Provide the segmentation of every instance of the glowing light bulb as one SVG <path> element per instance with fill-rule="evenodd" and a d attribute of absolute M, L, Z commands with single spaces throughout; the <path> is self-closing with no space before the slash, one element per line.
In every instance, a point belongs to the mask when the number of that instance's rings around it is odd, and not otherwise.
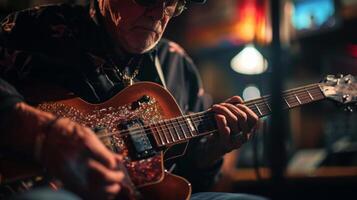
<path fill-rule="evenodd" d="M 242 94 L 244 101 L 257 98 L 260 97 L 261 94 L 259 89 L 255 86 L 253 85 L 249 85 L 251 86 L 247 86 L 243 91 L 243 96 Z"/>
<path fill-rule="evenodd" d="M 231 61 L 231 68 L 238 73 L 250 75 L 260 74 L 266 71 L 268 67 L 268 65 L 267 61 L 259 51 L 252 45 L 247 45 L 244 49 L 235 56 Z"/>

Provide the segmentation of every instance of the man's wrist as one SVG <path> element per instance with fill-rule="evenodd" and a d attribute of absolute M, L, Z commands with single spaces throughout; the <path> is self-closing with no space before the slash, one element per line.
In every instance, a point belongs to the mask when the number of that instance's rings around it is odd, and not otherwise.
<path fill-rule="evenodd" d="M 50 130 L 59 119 L 57 116 L 52 119 L 48 121 L 48 123 L 44 125 L 41 132 L 36 135 L 33 152 L 34 157 L 38 162 L 42 162 L 43 155 L 45 143 L 46 143 L 46 139 L 48 138 L 48 133 Z"/>

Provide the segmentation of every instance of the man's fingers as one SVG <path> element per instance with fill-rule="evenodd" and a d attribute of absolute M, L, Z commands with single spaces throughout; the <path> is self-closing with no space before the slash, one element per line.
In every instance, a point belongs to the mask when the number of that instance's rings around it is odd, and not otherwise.
<path fill-rule="evenodd" d="M 249 127 L 247 123 L 248 115 L 242 110 L 241 110 L 237 107 L 231 104 L 227 103 L 223 104 L 228 108 L 230 109 L 230 110 L 237 118 L 236 126 L 238 126 L 239 124 L 238 131 L 234 133 L 237 134 L 241 131 L 245 132 L 243 133 L 248 133 L 250 131 Z"/>
<path fill-rule="evenodd" d="M 252 129 L 256 128 L 257 124 L 258 124 L 259 118 L 252 110 L 245 105 L 241 104 L 237 104 L 236 106 L 240 109 L 244 111 L 247 115 L 247 120 L 249 124 L 247 125 L 251 126 L 250 129 L 249 133 L 251 130 Z"/>
<path fill-rule="evenodd" d="M 244 103 L 243 99 L 239 96 L 234 96 L 224 101 L 226 103 L 236 104 L 240 104 Z"/>
<path fill-rule="evenodd" d="M 108 169 L 108 168 L 97 161 L 93 159 L 90 159 L 88 162 L 89 171 L 88 174 L 90 181 L 96 182 L 98 185 L 112 183 L 120 183 L 124 178 L 124 173 L 121 171 L 116 171 Z"/>
<path fill-rule="evenodd" d="M 231 129 L 230 131 L 230 129 L 227 125 L 227 121 L 224 115 L 218 114 L 215 116 L 219 132 L 223 134 L 220 134 L 227 138 L 230 136 Z"/>
<path fill-rule="evenodd" d="M 216 119 L 218 126 L 219 131 L 225 133 L 225 135 L 229 135 L 229 142 L 231 143 L 231 147 L 238 148 L 250 137 L 250 133 L 256 128 L 257 123 L 259 119 L 257 115 L 250 109 L 246 106 L 242 104 L 222 103 L 221 104 L 217 104 L 212 107 L 212 109 L 215 113 L 219 115 Z M 229 102 L 240 101 L 241 99 L 237 97 L 232 97 Z"/>
<path fill-rule="evenodd" d="M 107 193 L 111 194 L 115 194 L 119 193 L 122 187 L 119 183 L 113 183 L 115 184 L 108 185 L 104 187 L 104 191 Z"/>
<path fill-rule="evenodd" d="M 116 169 L 118 164 L 118 159 L 116 159 L 112 152 L 106 147 L 104 145 L 95 134 L 96 133 L 92 132 L 89 128 L 83 127 L 79 127 L 83 130 L 81 131 L 86 131 L 87 133 L 85 137 L 84 142 L 88 144 L 86 146 L 92 157 L 100 162 L 108 168 L 111 169 Z"/>
<path fill-rule="evenodd" d="M 227 107 L 223 102 L 222 104 L 218 104 L 213 106 L 212 109 L 215 113 L 219 114 L 224 116 L 228 123 L 229 128 L 234 132 L 238 133 L 240 130 L 238 126 L 238 118 L 235 113 L 235 111 L 231 111 L 229 107 Z"/>
<path fill-rule="evenodd" d="M 221 103 L 221 104 L 213 106 L 211 109 L 217 113 L 224 115 L 227 119 L 229 126 L 234 133 L 236 134 L 242 131 L 247 134 L 250 130 L 250 129 L 247 123 L 248 116 L 247 115 L 244 111 L 229 103 Z"/>

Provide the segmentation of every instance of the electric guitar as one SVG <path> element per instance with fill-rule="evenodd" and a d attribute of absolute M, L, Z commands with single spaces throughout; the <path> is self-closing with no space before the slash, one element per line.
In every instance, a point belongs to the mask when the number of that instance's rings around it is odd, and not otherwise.
<path fill-rule="evenodd" d="M 108 148 L 124 157 L 122 169 L 127 175 L 126 182 L 130 189 L 130 199 L 153 199 L 158 200 L 165 199 L 176 200 L 190 199 L 191 187 L 188 181 L 170 173 L 164 169 L 163 161 L 184 155 L 189 140 L 218 132 L 214 117 L 214 113 L 210 110 L 188 115 L 183 115 L 172 95 L 160 85 L 149 82 L 140 82 L 126 88 L 109 100 L 100 104 L 91 104 L 67 92 L 55 94 L 51 97 L 43 95 L 43 91 L 39 89 L 30 93 L 38 99 L 34 103 L 38 109 L 55 114 L 60 117 L 65 117 L 93 129 L 101 140 Z M 289 90 L 283 92 L 283 109 L 289 109 L 328 98 L 348 106 L 355 105 L 357 101 L 357 84 L 355 78 L 351 75 L 337 77 L 329 75 L 320 83 L 312 84 Z M 7 166 L 5 162 L 1 161 L 0 169 L 1 185 L 6 186 L 16 180 L 25 180 L 31 177 L 42 177 L 39 169 L 33 170 L 27 166 L 13 164 Z M 266 116 L 272 113 L 270 102 L 270 96 L 263 97 L 247 101 L 244 103 L 260 117 Z M 31 187 L 22 181 L 22 185 L 25 189 Z M 247 138 L 237 138 L 243 141 Z"/>

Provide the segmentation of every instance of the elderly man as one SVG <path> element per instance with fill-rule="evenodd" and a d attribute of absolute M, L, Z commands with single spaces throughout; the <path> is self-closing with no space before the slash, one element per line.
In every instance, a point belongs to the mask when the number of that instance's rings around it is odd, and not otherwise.
<path fill-rule="evenodd" d="M 163 32 L 171 18 L 179 15 L 185 8 L 186 0 L 93 0 L 89 7 L 66 5 L 54 5 L 38 7 L 11 14 L 3 20 L 1 29 L 0 86 L 1 148 L 3 154 L 11 153 L 12 156 L 26 157 L 42 165 L 48 174 L 60 180 L 69 193 L 62 191 L 32 191 L 24 198 L 59 198 L 110 199 L 123 193 L 122 182 L 125 174 L 117 168 L 123 159 L 105 147 L 91 129 L 82 126 L 66 118 L 58 118 L 51 114 L 34 108 L 26 101 L 27 96 L 21 92 L 20 86 L 25 82 L 34 80 L 58 85 L 71 91 L 86 101 L 93 103 L 104 102 L 126 87 L 136 82 L 143 81 L 155 82 L 167 88 L 175 98 L 184 113 L 195 112 L 208 108 L 207 102 L 197 70 L 191 60 L 180 46 L 170 41 L 162 39 Z M 201 191 L 208 191 L 216 179 L 224 154 L 239 147 L 242 143 L 230 135 L 237 133 L 249 134 L 256 125 L 258 118 L 250 109 L 243 105 L 240 97 L 235 96 L 222 103 L 214 105 L 210 108 L 214 111 L 219 134 L 206 137 L 202 140 L 191 143 L 187 155 L 164 164 L 175 173 L 185 177 L 192 183 L 194 193 L 192 199 L 245 199 L 256 198 L 251 196 L 235 194 L 203 193 Z M 73 175 L 81 172 L 82 179 L 73 179 Z M 204 3 L 204 0 L 190 0 L 194 2 Z M 84 170 L 78 170 L 78 166 L 82 166 Z"/>

